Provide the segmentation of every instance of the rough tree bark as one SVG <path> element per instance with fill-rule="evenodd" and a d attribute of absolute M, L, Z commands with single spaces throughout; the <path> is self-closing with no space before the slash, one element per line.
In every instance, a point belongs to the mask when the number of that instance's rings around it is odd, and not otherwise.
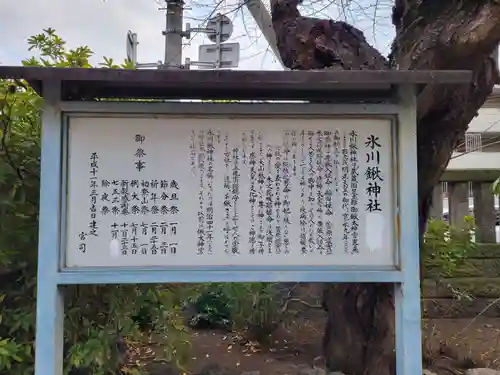
<path fill-rule="evenodd" d="M 344 69 L 385 69 L 472 70 L 475 74 L 471 84 L 450 87 L 435 85 L 428 86 L 418 97 L 418 160 L 420 235 L 424 232 L 431 202 L 432 190 L 446 167 L 455 146 L 491 92 L 498 79 L 498 73 L 491 55 L 500 40 L 500 0 L 395 0 L 392 19 L 396 30 L 396 36 L 388 62 L 366 42 L 360 31 L 347 27 L 342 23 L 302 17 L 297 12 L 298 0 L 272 0 L 272 17 L 280 53 L 285 64 L 292 69 L 319 69 L 333 67 Z M 323 301 L 328 317 L 324 338 L 324 353 L 328 368 L 351 375 L 379 375 L 394 374 L 394 310 L 392 286 L 383 284 L 333 284 L 325 286 Z"/>

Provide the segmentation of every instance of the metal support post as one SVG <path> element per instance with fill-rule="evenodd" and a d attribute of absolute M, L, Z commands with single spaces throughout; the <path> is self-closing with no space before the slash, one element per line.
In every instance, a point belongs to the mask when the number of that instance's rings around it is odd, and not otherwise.
<path fill-rule="evenodd" d="M 402 265 L 403 277 L 403 282 L 395 285 L 396 361 L 397 375 L 422 375 L 422 369 L 420 277 L 419 266 L 419 236 L 418 203 L 417 151 L 416 136 L 417 128 L 416 105 L 416 90 L 414 85 L 405 85 L 400 87 L 399 100 L 400 98 L 399 127 L 397 137 L 397 146 L 399 154 L 399 163 L 398 167 L 400 191 L 399 202 L 399 211 L 400 223 L 399 227 L 400 245 L 400 261 Z"/>
<path fill-rule="evenodd" d="M 57 282 L 59 266 L 61 207 L 61 186 L 62 160 L 61 156 L 62 144 L 62 123 L 60 107 L 60 88 L 61 82 L 53 82 L 43 84 L 44 104 L 42 126 L 41 179 L 40 202 L 38 260 L 36 318 L 35 369 L 35 375 L 63 375 L 63 344 L 64 302 L 62 292 Z"/>

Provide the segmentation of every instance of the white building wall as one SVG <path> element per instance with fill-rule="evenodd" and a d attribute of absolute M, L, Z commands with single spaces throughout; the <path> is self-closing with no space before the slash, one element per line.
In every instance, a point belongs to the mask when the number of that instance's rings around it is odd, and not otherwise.
<path fill-rule="evenodd" d="M 492 108 L 484 107 L 479 110 L 479 115 L 473 119 L 469 125 L 468 132 L 500 132 L 500 108 Z"/>
<path fill-rule="evenodd" d="M 461 154 L 454 153 L 448 165 L 447 170 L 480 170 L 491 169 L 498 170 L 500 176 L 500 152 L 473 152 Z"/>
<path fill-rule="evenodd" d="M 489 105 L 480 109 L 478 115 L 471 122 L 468 129 L 469 139 L 467 143 L 467 151 L 462 153 L 455 152 L 452 156 L 447 169 L 450 170 L 483 170 L 487 169 L 500 170 L 500 138 L 484 141 L 484 138 L 488 137 L 488 133 L 496 133 L 500 134 L 500 108 Z M 472 151 L 477 147 L 476 144 L 481 140 L 475 138 L 483 138 L 483 147 L 476 151 Z M 489 149 L 484 145 L 495 142 Z"/>

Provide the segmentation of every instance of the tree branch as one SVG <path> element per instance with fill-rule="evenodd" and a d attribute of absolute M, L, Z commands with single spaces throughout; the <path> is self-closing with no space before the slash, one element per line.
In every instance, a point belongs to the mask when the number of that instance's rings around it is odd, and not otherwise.
<path fill-rule="evenodd" d="M 14 162 L 6 143 L 7 138 L 9 133 L 9 123 L 12 122 L 12 118 L 10 116 L 10 108 L 14 106 L 15 102 L 15 98 L 13 103 L 9 105 L 7 99 L 8 95 L 10 94 L 9 89 L 5 95 L 4 101 L 5 105 L 2 109 L 3 115 L 1 120 L 2 126 L 2 135 L 0 139 L 0 151 L 2 151 L 6 159 L 7 163 L 14 171 L 17 175 L 21 183 L 24 184 L 24 177 L 18 165 L 17 167 Z"/>
<path fill-rule="evenodd" d="M 406 69 L 451 70 L 458 69 L 472 70 L 474 74 L 473 81 L 467 85 L 450 87 L 430 85 L 418 97 L 418 135 L 419 189 L 421 201 L 421 215 L 426 216 L 432 189 L 447 165 L 458 140 L 462 138 L 470 122 L 476 115 L 492 91 L 494 84 L 498 82 L 498 72 L 491 54 L 500 41 L 500 4 L 484 0 L 462 1 L 397 0 L 393 12 L 393 19 L 397 33 L 390 59 L 401 68 Z"/>
<path fill-rule="evenodd" d="M 428 85 L 418 98 L 418 148 L 420 211 L 424 224 L 427 216 L 432 189 L 447 165 L 458 140 L 463 137 L 468 125 L 491 93 L 494 84 L 498 82 L 498 72 L 491 55 L 500 40 L 500 0 L 396 0 L 393 10 L 393 21 L 396 28 L 396 36 L 390 58 L 390 66 L 401 69 L 444 70 L 471 70 L 474 74 L 472 83 L 461 86 Z M 385 69 L 389 67 L 385 59 L 379 52 L 367 43 L 361 31 L 343 23 L 300 16 L 297 7 L 299 0 L 272 0 L 272 19 L 277 38 L 279 51 L 284 62 L 290 68 L 303 70 L 336 67 L 342 69 Z"/>
<path fill-rule="evenodd" d="M 494 85 L 498 80 L 498 72 L 491 55 L 500 40 L 500 0 L 395 0 L 392 18 L 397 31 L 388 66 L 406 70 L 473 70 L 472 83 L 460 86 L 430 85 L 419 95 L 417 112 L 418 116 L 419 232 L 422 238 L 430 207 L 433 189 L 447 165 L 458 140 L 462 138 L 470 122 L 491 93 Z M 393 332 L 394 324 L 387 313 L 394 309 L 392 290 L 385 285 L 341 284 L 326 286 L 324 300 L 328 316 L 324 339 L 324 349 L 327 354 L 327 367 L 347 373 L 362 373 L 368 369 L 373 374 L 393 373 Z M 320 69 L 332 67 L 343 69 L 387 69 L 388 65 L 379 52 L 369 45 L 361 32 L 337 22 L 301 17 L 297 10 L 298 0 L 273 0 L 272 19 L 277 38 L 279 51 L 285 65 L 293 69 Z"/>

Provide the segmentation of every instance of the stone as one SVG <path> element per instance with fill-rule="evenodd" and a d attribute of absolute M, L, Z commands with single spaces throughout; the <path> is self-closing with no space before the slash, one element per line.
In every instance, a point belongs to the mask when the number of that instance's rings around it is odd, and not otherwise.
<path fill-rule="evenodd" d="M 339 371 L 334 371 L 336 372 L 331 372 L 327 375 L 345 375 L 345 374 Z"/>
<path fill-rule="evenodd" d="M 327 374 L 326 370 L 322 368 L 317 367 L 315 368 L 303 368 L 299 369 L 298 374 L 299 375 L 327 375 Z"/>
<path fill-rule="evenodd" d="M 476 368 L 474 369 L 470 369 L 465 372 L 465 375 L 500 375 L 500 371 L 494 370 L 495 369 L 483 368 Z"/>
<path fill-rule="evenodd" d="M 260 375 L 260 371 L 256 370 L 254 371 L 245 371 L 240 374 L 242 375 Z"/>
<path fill-rule="evenodd" d="M 326 368 L 326 361 L 324 357 L 325 356 L 318 356 L 314 358 L 312 362 L 312 367 L 316 368 L 319 367 Z"/>
<path fill-rule="evenodd" d="M 437 375 L 436 373 L 431 371 L 427 369 L 424 369 L 422 373 L 422 375 Z"/>

